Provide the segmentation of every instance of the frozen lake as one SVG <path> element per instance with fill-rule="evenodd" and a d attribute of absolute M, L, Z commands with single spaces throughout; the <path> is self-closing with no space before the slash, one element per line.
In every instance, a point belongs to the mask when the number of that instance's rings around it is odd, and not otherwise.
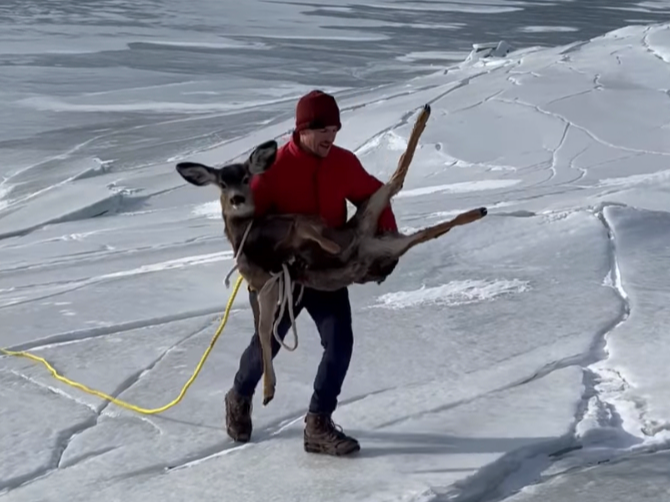
<path fill-rule="evenodd" d="M 233 262 L 220 219 L 216 191 L 186 185 L 173 168 L 181 158 L 219 165 L 246 156 L 255 145 L 290 132 L 296 97 L 315 86 L 336 93 L 344 114 L 338 144 L 354 150 L 370 173 L 387 180 L 404 148 L 417 112 L 426 102 L 434 109 L 404 187 L 393 204 L 401 228 L 407 232 L 484 205 L 490 216 L 411 251 L 384 284 L 352 287 L 356 346 L 335 420 L 362 442 L 357 459 L 317 458 L 302 451 L 302 425 L 321 349 L 309 316 L 299 317 L 300 348 L 277 356 L 278 394 L 267 408 L 255 401 L 253 442 L 236 446 L 225 435 L 223 398 L 251 335 L 252 317 L 245 294 L 240 292 L 225 332 L 184 401 L 163 414 L 143 417 L 54 381 L 45 368 L 25 359 L 0 357 L 0 502 L 195 500 L 258 501 L 548 502 L 561 500 L 670 501 L 666 467 L 670 422 L 667 322 L 670 201 L 670 2 L 438 1 L 344 3 L 218 2 L 58 2 L 9 0 L 0 7 L 0 147 L 5 158 L 0 173 L 0 347 L 35 352 L 71 378 L 146 408 L 171 402 L 193 370 L 218 325 L 230 292 L 221 283 Z M 473 43 L 503 40 L 516 50 L 505 57 L 465 62 Z"/>
<path fill-rule="evenodd" d="M 290 117 L 297 97 L 316 86 L 344 97 L 405 81 L 464 60 L 474 43 L 506 41 L 516 47 L 553 46 L 591 38 L 630 24 L 661 22 L 670 18 L 670 4 L 666 1 L 622 1 L 510 0 L 426 1 L 314 2 L 181 0 L 169 2 L 113 0 L 91 1 L 55 0 L 5 0 L 0 7 L 0 147 L 4 160 L 0 176 L 12 176 L 13 198 L 26 196 L 103 163 L 104 170 L 123 171 L 143 168 L 155 162 L 213 146 Z"/>

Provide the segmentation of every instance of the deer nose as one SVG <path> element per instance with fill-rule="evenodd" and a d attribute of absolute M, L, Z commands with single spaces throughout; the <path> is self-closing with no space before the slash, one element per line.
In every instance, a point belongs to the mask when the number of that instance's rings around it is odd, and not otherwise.
<path fill-rule="evenodd" d="M 239 206 L 245 203 L 245 197 L 241 195 L 234 195 L 230 200 L 231 205 L 234 206 Z"/>

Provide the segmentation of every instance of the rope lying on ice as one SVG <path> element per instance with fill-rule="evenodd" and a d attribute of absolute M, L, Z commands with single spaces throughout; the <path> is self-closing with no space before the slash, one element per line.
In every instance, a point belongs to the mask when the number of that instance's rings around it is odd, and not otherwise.
<path fill-rule="evenodd" d="M 56 379 L 70 386 L 78 389 L 88 394 L 97 396 L 118 406 L 142 414 L 149 415 L 158 414 L 163 412 L 179 403 L 182 399 L 199 374 L 205 362 L 219 337 L 223 331 L 232 309 L 232 305 L 243 280 L 243 276 L 239 276 L 235 284 L 233 292 L 230 297 L 222 320 L 208 347 L 204 353 L 191 376 L 182 388 L 177 398 L 165 405 L 157 408 L 146 408 L 131 404 L 106 393 L 91 388 L 83 384 L 70 379 L 62 375 L 44 358 L 26 351 L 12 351 L 4 348 L 0 348 L 0 353 L 8 356 L 21 357 L 29 359 L 40 363 L 44 365 L 52 375 Z"/>

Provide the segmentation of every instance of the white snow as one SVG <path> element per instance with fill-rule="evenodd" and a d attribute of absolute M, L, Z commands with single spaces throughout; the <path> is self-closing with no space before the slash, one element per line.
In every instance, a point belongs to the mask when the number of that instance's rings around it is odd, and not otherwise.
<path fill-rule="evenodd" d="M 409 190 L 404 190 L 397 194 L 397 198 L 412 197 L 416 197 L 436 193 L 456 193 L 473 192 L 485 190 L 492 190 L 504 188 L 515 185 L 522 182 L 522 180 L 516 179 L 504 179 L 502 180 L 482 180 L 424 187 L 425 188 L 417 188 Z"/>
<path fill-rule="evenodd" d="M 463 52 L 428 51 L 427 51 L 422 52 L 413 52 L 403 56 L 397 57 L 398 61 L 407 62 L 411 62 L 420 61 L 424 59 L 434 60 L 457 61 L 462 61 L 467 54 Z"/>
<path fill-rule="evenodd" d="M 404 187 L 393 204 L 401 228 L 419 228 L 483 205 L 491 210 L 487 217 L 410 251 L 385 283 L 351 287 L 356 345 L 334 420 L 362 442 L 361 454 L 351 460 L 309 455 L 302 450 L 303 420 L 322 348 L 309 315 L 299 317 L 300 348 L 277 356 L 278 394 L 267 408 L 255 398 L 253 442 L 236 446 L 225 434 L 223 401 L 252 332 L 252 314 L 242 287 L 227 326 L 200 375 L 180 404 L 160 415 L 143 415 L 123 409 L 55 380 L 42 365 L 25 359 L 0 356 L 0 502 L 69 501 L 375 501 L 576 500 L 575 483 L 602 487 L 601 471 L 627 493 L 626 502 L 643 497 L 624 478 L 626 464 L 656 466 L 645 453 L 668 448 L 670 436 L 669 313 L 670 145 L 668 83 L 670 79 L 670 24 L 627 27 L 590 40 L 551 48 L 521 48 L 502 57 L 469 61 L 391 85 L 352 90 L 336 84 L 344 125 L 337 143 L 357 152 L 371 173 L 385 180 L 394 169 L 421 106 L 430 102 L 432 113 Z M 125 130 L 110 117 L 106 128 L 91 130 L 115 158 L 69 159 L 84 143 L 61 155 L 33 152 L 2 168 L 0 206 L 0 347 L 30 351 L 49 360 L 64 375 L 142 407 L 155 408 L 173 400 L 196 366 L 220 320 L 229 295 L 221 281 L 234 262 L 224 235 L 216 189 L 187 186 L 173 168 L 177 158 L 219 165 L 245 157 L 254 146 L 270 138 L 285 139 L 292 123 L 290 113 L 215 144 L 194 142 L 188 152 L 160 151 L 160 160 L 143 158 L 132 169 L 116 158 L 117 149 L 151 140 L 141 127 Z M 181 138 L 200 138 L 189 113 L 212 112 L 234 130 L 233 110 L 260 110 L 290 101 L 306 88 L 282 76 L 278 88 L 229 99 L 218 86 L 195 82 L 176 86 L 185 103 L 164 98 L 165 82 L 128 89 L 46 96 L 17 92 L 12 102 L 33 113 L 123 114 L 128 112 L 183 113 L 164 124 L 179 124 Z M 393 7 L 414 12 L 509 12 L 524 8 L 526 1 L 412 2 Z M 302 36 L 289 12 L 264 39 L 364 40 L 357 31 L 329 36 L 315 28 Z M 173 48 L 226 50 L 227 39 L 166 41 L 163 36 L 147 43 Z M 641 2 L 637 9 L 666 9 L 665 2 Z M 647 471 L 651 488 L 667 479 Z M 350 6 L 330 6 L 323 10 L 348 14 Z M 586 467 L 605 459 L 615 463 L 588 471 Z M 279 4 L 269 3 L 267 16 L 283 12 Z M 190 94 L 214 99 L 201 103 L 185 99 Z M 537 24 L 524 30 L 532 34 L 549 28 Z M 267 50 L 250 42 L 255 55 Z M 116 126 L 126 135 L 109 136 Z"/>
<path fill-rule="evenodd" d="M 166 113 L 183 112 L 194 113 L 217 112 L 229 112 L 254 106 L 265 106 L 277 103 L 277 100 L 264 101 L 251 103 L 228 104 L 224 103 L 191 103 L 144 101 L 137 103 L 129 103 L 125 104 L 117 103 L 73 104 L 61 102 L 50 98 L 28 98 L 20 102 L 21 105 L 43 111 L 65 111 L 88 112 L 128 112 L 151 111 L 155 113 Z M 299 88 L 290 98 L 296 99 L 303 94 Z"/>
<path fill-rule="evenodd" d="M 154 40 L 142 42 L 142 43 L 168 47 L 185 48 L 223 49 L 242 49 L 269 49 L 269 46 L 265 44 L 257 42 L 251 43 L 245 43 L 235 40 L 223 38 L 218 42 L 212 42 L 208 40 L 183 42 L 177 41 L 160 41 Z"/>
<path fill-rule="evenodd" d="M 8 196 L 11 189 L 10 187 L 4 186 L 0 183 L 0 209 L 1 209 L 5 208 L 8 204 L 7 200 L 2 200 L 4 199 Z"/>
<path fill-rule="evenodd" d="M 464 280 L 462 281 L 452 281 L 442 286 L 427 288 L 423 287 L 414 291 L 400 291 L 386 294 L 379 297 L 378 301 L 384 308 L 408 308 L 423 304 L 459 305 L 492 299 L 503 294 L 523 292 L 529 290 L 529 284 L 523 281 L 515 280 Z"/>
<path fill-rule="evenodd" d="M 525 26 L 527 27 L 522 27 L 519 31 L 526 33 L 533 33 L 556 32 L 573 32 L 578 31 L 578 28 L 569 26 Z"/>
<path fill-rule="evenodd" d="M 493 14 L 500 14 L 520 11 L 525 2 L 508 1 L 504 0 L 497 2 L 493 1 L 489 2 L 485 2 L 475 1 L 466 3 L 464 2 L 438 2 L 434 1 L 422 2 L 404 2 L 401 4 L 360 4 L 364 6 L 387 10 L 387 9 L 415 11 L 446 12 L 459 12 L 470 13 Z"/>

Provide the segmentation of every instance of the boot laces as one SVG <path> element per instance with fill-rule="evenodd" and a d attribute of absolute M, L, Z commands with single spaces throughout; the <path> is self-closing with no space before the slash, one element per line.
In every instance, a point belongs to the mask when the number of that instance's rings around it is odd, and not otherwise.
<path fill-rule="evenodd" d="M 337 438 L 342 439 L 346 438 L 346 434 L 345 434 L 343 429 L 340 425 L 335 423 L 331 417 L 324 417 L 326 427 L 330 433 L 336 436 Z"/>

